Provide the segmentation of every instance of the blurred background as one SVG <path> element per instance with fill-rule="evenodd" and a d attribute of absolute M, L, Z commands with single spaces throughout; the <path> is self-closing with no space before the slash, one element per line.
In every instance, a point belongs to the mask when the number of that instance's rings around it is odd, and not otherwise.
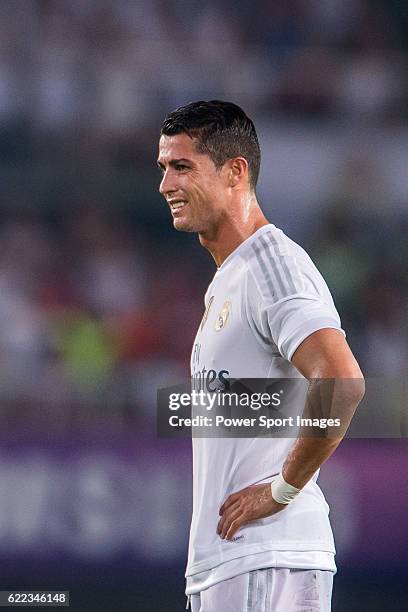
<path fill-rule="evenodd" d="M 161 121 L 169 110 L 193 100 L 221 98 L 239 103 L 256 123 L 263 155 L 258 197 L 268 218 L 309 251 L 332 290 L 353 350 L 367 376 L 403 377 L 408 371 L 408 274 L 408 9 L 399 0 L 241 0 L 238 5 L 230 0 L 115 0 L 1 0 L 0 5 L 0 529 L 1 589 L 70 588 L 73 611 L 184 610 L 184 573 L 191 506 L 190 442 L 156 438 L 155 403 L 157 390 L 188 375 L 190 347 L 203 311 L 203 296 L 215 270 L 210 256 L 201 249 L 195 236 L 174 232 L 166 203 L 158 193 L 157 146 Z M 408 562 L 407 498 L 398 498 L 406 489 L 406 440 L 347 440 L 323 469 L 320 482 L 332 507 L 332 519 L 339 553 L 333 612 L 406 610 L 408 592 L 402 578 Z"/>

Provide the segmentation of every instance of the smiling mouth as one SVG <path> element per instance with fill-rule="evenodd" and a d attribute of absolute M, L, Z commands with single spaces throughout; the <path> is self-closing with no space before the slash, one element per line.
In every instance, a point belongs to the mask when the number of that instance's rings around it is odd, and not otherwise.
<path fill-rule="evenodd" d="M 186 206 L 187 205 L 187 201 L 181 200 L 179 201 L 173 202 L 169 202 L 171 209 L 174 212 L 180 210 Z"/>

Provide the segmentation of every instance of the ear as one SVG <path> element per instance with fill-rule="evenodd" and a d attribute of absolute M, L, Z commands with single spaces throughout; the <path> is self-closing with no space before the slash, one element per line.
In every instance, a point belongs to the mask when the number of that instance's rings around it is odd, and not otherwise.
<path fill-rule="evenodd" d="M 249 177 L 249 168 L 248 163 L 246 159 L 242 157 L 237 157 L 229 160 L 229 187 L 235 187 L 241 183 L 246 180 L 248 183 Z"/>

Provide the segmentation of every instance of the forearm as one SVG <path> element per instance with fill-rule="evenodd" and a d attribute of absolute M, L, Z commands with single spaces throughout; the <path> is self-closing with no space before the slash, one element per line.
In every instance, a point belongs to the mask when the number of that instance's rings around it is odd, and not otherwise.
<path fill-rule="evenodd" d="M 311 418 L 339 418 L 340 426 L 335 428 L 319 429 L 302 428 L 296 440 L 283 465 L 282 474 L 286 482 L 300 489 L 306 484 L 325 461 L 329 458 L 339 445 L 345 434 L 356 409 L 364 394 L 364 381 L 361 377 L 356 379 L 330 380 L 317 379 L 311 380 L 305 408 L 304 416 Z"/>
<path fill-rule="evenodd" d="M 324 439 L 298 438 L 295 443 L 286 459 L 282 469 L 282 475 L 286 482 L 299 489 L 303 488 L 313 475 L 320 467 L 331 455 L 340 443 L 342 439 Z"/>

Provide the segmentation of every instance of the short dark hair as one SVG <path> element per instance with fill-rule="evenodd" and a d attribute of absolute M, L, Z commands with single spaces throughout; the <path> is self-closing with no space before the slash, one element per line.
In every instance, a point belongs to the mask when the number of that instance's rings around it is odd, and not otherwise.
<path fill-rule="evenodd" d="M 241 155 L 247 160 L 249 168 L 249 180 L 250 186 L 253 190 L 257 183 L 260 167 L 260 149 L 255 127 L 252 121 L 239 106 L 229 102 L 213 100 L 211 101 L 197 101 L 178 108 L 168 114 L 162 124 L 160 134 L 170 136 L 185 133 L 197 140 L 197 150 L 201 153 L 209 155 L 217 168 L 221 168 L 227 160 Z"/>

